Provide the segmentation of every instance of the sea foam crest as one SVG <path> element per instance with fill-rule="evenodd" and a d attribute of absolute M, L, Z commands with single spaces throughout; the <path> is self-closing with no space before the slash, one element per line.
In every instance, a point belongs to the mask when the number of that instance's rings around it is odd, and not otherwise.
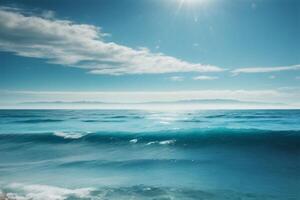
<path fill-rule="evenodd" d="M 206 191 L 186 188 L 169 188 L 163 187 L 141 186 L 124 187 L 114 188 L 89 188 L 69 189 L 60 187 L 45 185 L 29 185 L 14 183 L 5 187 L 4 192 L 5 192 L 4 196 L 0 194 L 0 199 L 27 200 L 73 200 L 77 199 L 88 200 L 126 200 L 133 199 L 137 200 L 168 199 L 180 200 L 185 199 L 195 200 L 202 199 L 210 200 L 223 199 L 249 199 L 277 200 L 282 199 L 275 196 L 252 193 L 243 193 L 230 190 L 210 190 Z M 293 197 L 290 199 L 297 199 Z"/>
<path fill-rule="evenodd" d="M 132 139 L 128 142 L 133 143 L 137 143 L 138 141 L 138 139 Z"/>
<path fill-rule="evenodd" d="M 73 131 L 55 131 L 54 134 L 55 136 L 62 137 L 66 139 L 77 139 L 81 138 L 90 133 L 90 132 Z"/>
<path fill-rule="evenodd" d="M 155 144 L 166 145 L 174 144 L 176 141 L 177 140 L 166 140 L 162 141 L 152 141 L 147 143 L 146 145 L 151 145 Z"/>
<path fill-rule="evenodd" d="M 18 183 L 14 183 L 9 185 L 6 188 L 8 192 L 4 195 L 9 199 L 26 200 L 40 200 L 44 199 L 51 200 L 62 200 L 67 199 L 71 197 L 76 198 L 92 198 L 91 192 L 95 190 L 92 188 L 68 189 L 59 187 L 44 185 L 26 185 Z"/>

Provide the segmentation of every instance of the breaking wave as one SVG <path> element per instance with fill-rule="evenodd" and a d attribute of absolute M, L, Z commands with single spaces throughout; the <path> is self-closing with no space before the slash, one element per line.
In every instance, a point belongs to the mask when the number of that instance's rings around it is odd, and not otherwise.
<path fill-rule="evenodd" d="M 271 195 L 252 193 L 244 193 L 231 190 L 202 190 L 190 188 L 163 187 L 159 187 L 143 185 L 138 185 L 126 187 L 115 187 L 93 188 L 78 188 L 72 189 L 54 186 L 44 185 L 27 185 L 18 183 L 14 183 L 3 187 L 2 192 L 2 196 L 9 199 L 22 200 L 39 200 L 43 199 L 52 200 L 103 200 L 126 200 L 130 199 L 135 200 L 151 200 L 155 199 L 168 200 L 198 200 L 202 199 L 209 200 L 217 200 L 224 199 L 233 200 L 237 199 L 254 200 L 279 200 L 279 199 Z M 1 196 L 1 189 L 0 194 Z"/>
<path fill-rule="evenodd" d="M 300 144 L 300 131 L 277 131 L 267 130 L 245 129 L 202 129 L 200 130 L 176 130 L 152 132 L 143 132 L 139 133 L 125 132 L 95 132 L 95 133 L 76 131 L 60 131 L 45 133 L 34 133 L 12 134 L 0 134 L 0 142 L 22 143 L 23 142 L 40 143 L 61 144 L 73 142 L 74 143 L 87 143 L 96 145 L 99 144 L 121 144 L 130 145 L 143 144 L 147 146 L 158 145 L 187 146 L 223 145 L 238 145 L 242 146 L 263 144 L 262 145 L 284 146 L 288 148 L 299 148 Z"/>

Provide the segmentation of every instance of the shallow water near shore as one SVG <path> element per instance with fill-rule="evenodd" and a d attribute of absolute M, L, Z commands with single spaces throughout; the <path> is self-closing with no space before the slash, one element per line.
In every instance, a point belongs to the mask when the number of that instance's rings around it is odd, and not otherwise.
<path fill-rule="evenodd" d="M 299 199 L 300 171 L 300 110 L 265 110 L 177 111 L 172 112 L 125 110 L 0 110 L 0 191 L 13 199 L 58 199 L 178 199 L 182 200 L 203 199 Z"/>

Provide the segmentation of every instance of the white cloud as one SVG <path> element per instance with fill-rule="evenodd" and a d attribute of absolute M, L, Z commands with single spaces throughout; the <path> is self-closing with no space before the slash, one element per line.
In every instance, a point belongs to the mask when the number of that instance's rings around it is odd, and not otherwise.
<path fill-rule="evenodd" d="M 286 66 L 268 67 L 257 67 L 241 68 L 230 71 L 235 75 L 237 75 L 243 73 L 265 73 L 276 72 L 285 71 L 296 70 L 300 70 L 300 64 L 296 65 Z"/>
<path fill-rule="evenodd" d="M 127 74 L 160 73 L 181 72 L 218 72 L 223 70 L 220 67 L 196 63 L 192 63 L 159 53 L 153 53 L 145 48 L 135 49 L 125 46 L 119 45 L 113 42 L 107 42 L 103 39 L 107 34 L 102 32 L 100 28 L 92 25 L 84 24 L 77 24 L 71 21 L 65 20 L 54 19 L 54 13 L 48 12 L 45 17 L 31 14 L 24 14 L 24 12 L 17 9 L 11 9 L 0 7 L 0 50 L 14 53 L 20 56 L 49 59 L 48 62 L 73 67 L 82 68 L 87 70 L 93 74 L 114 74 L 112 75 Z"/>
<path fill-rule="evenodd" d="M 184 77 L 180 76 L 173 76 L 169 78 L 170 80 L 175 81 L 183 81 L 184 79 Z"/>
<path fill-rule="evenodd" d="M 197 76 L 192 79 L 197 80 L 215 80 L 219 78 L 215 76 L 208 76 L 200 75 L 202 76 Z"/>

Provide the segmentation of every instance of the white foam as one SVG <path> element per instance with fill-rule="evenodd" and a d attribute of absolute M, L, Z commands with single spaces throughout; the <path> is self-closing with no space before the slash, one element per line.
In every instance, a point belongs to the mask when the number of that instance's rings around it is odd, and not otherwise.
<path fill-rule="evenodd" d="M 159 144 L 164 145 L 173 144 L 177 141 L 175 140 L 167 140 L 159 142 Z"/>
<path fill-rule="evenodd" d="M 167 140 L 163 141 L 152 141 L 147 143 L 146 145 L 151 145 L 155 144 L 166 145 L 173 144 L 177 141 L 175 140 Z"/>
<path fill-rule="evenodd" d="M 6 188 L 13 192 L 10 192 L 6 194 L 9 199 L 24 200 L 64 200 L 70 197 L 81 198 L 93 198 L 90 193 L 96 189 L 90 188 L 68 189 L 64 188 L 45 185 L 27 185 L 18 183 L 14 183 L 9 185 Z"/>
<path fill-rule="evenodd" d="M 167 121 L 166 121 L 159 121 L 160 125 L 161 124 L 167 125 L 171 123 Z"/>
<path fill-rule="evenodd" d="M 89 132 L 85 132 L 75 131 L 73 132 L 69 131 L 56 131 L 55 130 L 54 135 L 65 138 L 66 139 L 78 139 L 88 134 L 89 134 Z"/>
<path fill-rule="evenodd" d="M 138 141 L 138 139 L 133 139 L 128 142 L 132 143 L 137 143 Z"/>
<path fill-rule="evenodd" d="M 150 145 L 158 143 L 157 141 L 151 141 L 153 142 L 149 142 L 145 145 Z"/>

